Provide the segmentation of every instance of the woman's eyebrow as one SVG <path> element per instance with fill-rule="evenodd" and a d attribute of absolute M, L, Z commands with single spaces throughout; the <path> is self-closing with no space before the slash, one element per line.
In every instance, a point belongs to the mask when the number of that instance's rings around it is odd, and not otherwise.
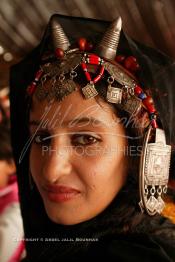
<path fill-rule="evenodd" d="M 94 124 L 95 128 L 97 126 L 105 126 L 103 125 L 107 126 L 107 124 L 106 122 L 96 118 L 92 117 L 83 117 L 81 118 L 75 118 L 62 122 L 60 119 L 60 122 L 57 122 L 58 127 L 59 126 L 67 127 L 65 126 L 71 127 L 78 126 L 80 124 L 89 124 L 93 126 Z M 30 122 L 29 120 L 29 125 L 32 126 L 37 126 L 41 125 L 42 128 L 42 122 L 39 120 L 31 120 Z M 48 128 L 50 123 L 51 127 L 52 125 L 48 120 L 47 125 Z"/>
<path fill-rule="evenodd" d="M 89 124 L 93 125 L 94 123 L 94 126 L 103 125 L 107 126 L 105 125 L 107 124 L 103 121 L 93 117 L 84 117 L 80 118 L 74 118 L 70 120 L 66 121 L 62 123 L 65 126 L 75 126 L 73 125 L 77 126 L 79 124 Z"/>

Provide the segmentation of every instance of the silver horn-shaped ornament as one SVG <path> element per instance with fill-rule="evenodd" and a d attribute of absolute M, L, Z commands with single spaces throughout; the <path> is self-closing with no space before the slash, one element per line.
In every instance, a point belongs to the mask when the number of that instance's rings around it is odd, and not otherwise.
<path fill-rule="evenodd" d="M 120 34 L 122 26 L 122 21 L 120 16 L 119 18 L 118 18 L 112 22 L 110 26 L 105 33 L 101 41 L 98 45 L 96 51 L 96 53 L 100 56 L 110 60 L 112 60 L 115 58 L 118 45 L 120 37 Z"/>
<path fill-rule="evenodd" d="M 59 22 L 58 18 L 55 16 L 54 15 L 51 19 L 50 24 L 52 39 L 55 51 L 58 48 L 60 48 L 64 50 L 65 51 L 69 48 L 70 44 L 70 43 Z"/>

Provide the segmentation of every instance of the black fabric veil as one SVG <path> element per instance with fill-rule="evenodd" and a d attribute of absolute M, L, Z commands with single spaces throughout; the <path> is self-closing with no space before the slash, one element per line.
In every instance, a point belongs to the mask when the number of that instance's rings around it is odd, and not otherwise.
<path fill-rule="evenodd" d="M 34 78 L 35 73 L 38 69 L 42 55 L 45 49 L 45 44 L 49 36 L 49 27 L 48 27 L 40 44 L 21 62 L 11 68 L 10 81 L 11 118 L 12 138 L 12 143 L 15 160 L 17 166 L 17 170 L 22 213 L 26 238 L 34 237 L 38 238 L 48 235 L 53 237 L 58 235 L 64 231 L 68 236 L 72 230 L 76 230 L 78 226 L 60 226 L 53 223 L 49 220 L 45 212 L 41 198 L 37 192 L 31 194 L 30 183 L 28 176 L 29 170 L 29 150 L 26 151 L 20 159 L 21 153 L 28 140 L 27 113 L 26 89 Z M 167 143 L 175 144 L 175 117 L 174 113 L 175 109 L 175 63 L 165 55 L 141 44 L 131 39 L 122 32 L 119 44 L 118 53 L 123 54 L 132 55 L 136 57 L 140 65 L 141 69 L 140 77 L 142 86 L 150 89 L 158 112 L 167 136 Z M 85 37 L 94 40 L 98 42 L 109 25 L 109 22 L 83 18 L 69 17 L 58 15 L 60 23 L 69 39 L 72 43 L 77 41 L 78 37 Z M 39 243 L 27 242 L 27 250 L 29 251 L 31 246 L 37 250 Z M 81 230 L 79 234 L 81 235 Z"/>

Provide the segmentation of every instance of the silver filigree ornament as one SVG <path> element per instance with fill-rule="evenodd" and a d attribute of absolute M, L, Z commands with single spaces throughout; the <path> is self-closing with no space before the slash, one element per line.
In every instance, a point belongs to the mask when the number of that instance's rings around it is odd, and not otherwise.
<path fill-rule="evenodd" d="M 120 104 L 121 104 L 122 98 L 122 89 L 117 87 L 112 86 L 113 82 L 114 82 L 114 78 L 112 77 L 113 76 L 109 77 L 107 81 L 108 81 L 107 97 L 107 101 L 111 103 Z"/>
<path fill-rule="evenodd" d="M 62 101 L 63 99 L 74 91 L 75 91 L 77 87 L 75 82 L 71 79 L 67 79 L 61 82 L 58 81 L 56 85 L 54 87 L 54 98 L 58 101 Z"/>
<path fill-rule="evenodd" d="M 124 110 L 130 114 L 131 115 L 137 115 L 139 111 L 140 111 L 142 107 L 142 103 L 141 99 L 138 98 L 134 95 L 130 95 L 128 96 L 127 94 L 127 98 L 123 99 L 122 106 L 123 110 Z"/>
<path fill-rule="evenodd" d="M 77 74 L 73 69 L 70 73 L 70 78 L 68 79 L 65 78 L 64 74 L 61 74 L 59 77 L 58 81 L 56 81 L 53 85 L 53 97 L 58 101 L 62 101 L 63 99 L 74 91 L 77 90 L 77 86 L 73 79 L 77 76 Z"/>
<path fill-rule="evenodd" d="M 162 193 L 166 193 L 169 175 L 170 160 L 171 154 L 171 145 L 166 145 L 165 134 L 163 130 L 158 128 L 155 129 L 155 143 L 148 143 L 150 136 L 153 131 L 152 127 L 150 126 L 146 135 L 143 146 L 140 164 L 139 186 L 140 192 L 140 202 L 139 204 L 143 213 L 145 209 L 145 211 L 150 215 L 154 215 L 157 213 L 161 213 L 165 205 L 165 204 L 162 198 Z"/>
<path fill-rule="evenodd" d="M 95 86 L 93 82 L 91 80 L 90 83 L 89 83 L 84 87 L 81 89 L 83 94 L 87 100 L 88 99 L 95 97 L 97 94 L 98 96 L 98 93 L 96 89 L 95 90 Z"/>
<path fill-rule="evenodd" d="M 39 101 L 41 101 L 47 98 L 48 102 L 49 101 L 54 98 L 61 101 L 68 95 L 77 89 L 76 83 L 75 83 L 73 79 L 77 76 L 77 74 L 75 70 L 79 65 L 82 59 L 82 54 L 80 54 L 75 48 L 74 52 L 70 52 L 68 51 L 63 59 L 59 61 L 55 61 L 51 63 L 44 64 L 41 68 L 43 72 L 43 75 L 39 84 L 37 87 L 36 92 L 36 96 Z M 64 76 L 68 75 L 69 73 L 69 78 Z"/>
<path fill-rule="evenodd" d="M 116 81 L 123 86 L 129 86 L 130 88 L 134 88 L 137 83 L 134 79 L 121 68 L 122 67 L 116 64 L 113 64 L 109 62 L 104 62 L 104 67 L 111 76 L 113 76 Z"/>
<path fill-rule="evenodd" d="M 49 89 L 50 89 L 48 84 L 46 84 L 47 78 L 48 78 L 48 74 L 44 74 L 46 75 L 42 76 L 41 80 L 36 89 L 35 95 L 38 100 L 41 101 L 47 98 L 48 94 L 49 94 Z"/>

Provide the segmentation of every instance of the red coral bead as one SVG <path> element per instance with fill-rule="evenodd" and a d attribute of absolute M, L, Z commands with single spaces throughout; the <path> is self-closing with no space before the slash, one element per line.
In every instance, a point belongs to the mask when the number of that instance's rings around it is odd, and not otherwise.
<path fill-rule="evenodd" d="M 82 69 L 85 71 L 87 71 L 87 68 L 86 63 L 82 62 L 81 65 Z"/>
<path fill-rule="evenodd" d="M 30 96 L 31 95 L 35 92 L 36 87 L 36 83 L 34 82 L 30 83 L 32 84 L 27 88 L 27 92 Z"/>
<path fill-rule="evenodd" d="M 115 61 L 119 63 L 121 63 L 125 60 L 125 56 L 123 55 L 118 55 L 115 57 Z"/>
<path fill-rule="evenodd" d="M 152 104 L 153 104 L 153 100 L 151 96 L 147 96 L 143 101 L 143 104 L 146 106 Z"/>
<path fill-rule="evenodd" d="M 142 88 L 138 85 L 136 85 L 134 89 L 135 94 L 138 95 L 142 93 L 143 92 Z"/>
<path fill-rule="evenodd" d="M 43 72 L 44 71 L 40 70 L 36 73 L 35 80 L 36 81 L 38 81 L 43 73 Z"/>
<path fill-rule="evenodd" d="M 149 110 L 149 113 L 153 113 L 156 112 L 154 105 L 151 105 L 147 106 L 147 108 L 148 112 Z"/>
<path fill-rule="evenodd" d="M 79 48 L 82 52 L 83 51 L 85 50 L 87 41 L 86 38 L 79 38 L 78 42 Z"/>
<path fill-rule="evenodd" d="M 64 57 L 64 53 L 63 49 L 59 48 L 58 47 L 55 51 L 55 54 L 58 59 L 59 57 L 59 59 Z"/>
<path fill-rule="evenodd" d="M 87 51 L 91 51 L 93 48 L 93 44 L 89 42 L 86 42 L 85 45 L 85 50 Z"/>
<path fill-rule="evenodd" d="M 153 100 L 151 96 L 148 96 L 142 101 L 143 103 L 150 113 L 154 113 L 156 111 L 154 105 Z"/>
<path fill-rule="evenodd" d="M 91 81 L 91 77 L 89 73 L 89 72 L 86 71 L 85 74 L 87 81 Z"/>
<path fill-rule="evenodd" d="M 139 63 L 138 65 L 136 58 L 134 56 L 130 56 L 126 58 L 124 62 L 124 64 L 125 68 L 133 72 L 135 72 L 139 70 Z"/>
<path fill-rule="evenodd" d="M 139 71 L 140 69 L 140 67 L 138 63 L 136 63 L 136 64 L 132 66 L 132 71 L 135 72 Z"/>

